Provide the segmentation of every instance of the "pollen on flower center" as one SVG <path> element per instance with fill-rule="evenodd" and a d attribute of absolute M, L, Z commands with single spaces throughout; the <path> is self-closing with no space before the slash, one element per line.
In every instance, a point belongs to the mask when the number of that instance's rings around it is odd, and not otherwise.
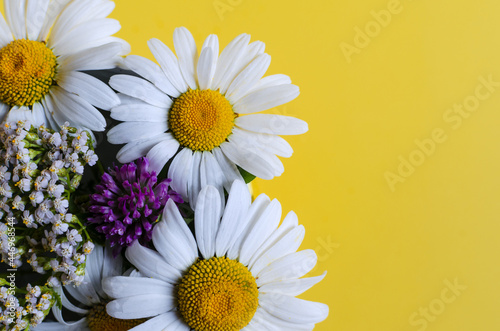
<path fill-rule="evenodd" d="M 91 331 L 126 331 L 136 326 L 145 322 L 145 319 L 128 320 L 122 319 L 117 319 L 110 316 L 106 313 L 106 303 L 102 303 L 93 306 L 90 310 L 86 318 L 88 326 Z"/>
<path fill-rule="evenodd" d="M 258 290 L 255 279 L 247 268 L 240 262 L 223 257 L 218 258 L 214 257 L 208 260 L 200 260 L 191 266 L 180 282 L 177 295 L 179 310 L 185 322 L 193 329 L 200 331 L 230 331 L 241 330 L 250 322 L 257 309 L 258 303 Z"/>
<path fill-rule="evenodd" d="M 214 148 L 222 144 L 231 133 L 236 115 L 233 110 L 229 102 L 220 92 L 211 90 L 189 90 L 177 98 L 174 102 L 169 113 L 169 126 L 172 133 L 181 145 L 196 151 L 210 151 Z"/>
<path fill-rule="evenodd" d="M 0 49 L 0 101 L 11 106 L 31 106 L 42 99 L 48 92 L 53 83 L 56 74 L 57 60 L 53 52 L 43 42 L 21 39 L 13 41 L 6 46 Z"/>

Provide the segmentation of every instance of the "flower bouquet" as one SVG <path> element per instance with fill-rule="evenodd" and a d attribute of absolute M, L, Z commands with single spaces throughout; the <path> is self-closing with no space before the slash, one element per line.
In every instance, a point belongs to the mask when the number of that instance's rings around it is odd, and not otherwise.
<path fill-rule="evenodd" d="M 303 278 L 315 266 L 317 258 L 313 250 L 298 250 L 306 232 L 293 211 L 282 219 L 281 203 L 262 194 L 253 198 L 248 185 L 255 177 L 271 179 L 282 174 L 285 168 L 278 157 L 291 157 L 293 148 L 280 136 L 306 133 L 307 123 L 292 117 L 260 113 L 295 99 L 300 92 L 287 75 L 264 76 L 271 62 L 263 43 L 241 33 L 220 52 L 217 35 L 208 35 L 199 52 L 194 38 L 185 27 L 174 30 L 175 54 L 157 38 L 147 42 L 156 62 L 130 54 L 129 44 L 113 36 L 120 28 L 120 23 L 107 17 L 116 5 L 109 0 L 4 0 L 4 16 L 0 16 L 0 177 L 0 238 L 2 257 L 0 285 L 0 330 L 311 330 L 329 314 L 327 305 L 295 298 L 326 276 Z M 116 154 L 112 145 L 122 145 Z"/>

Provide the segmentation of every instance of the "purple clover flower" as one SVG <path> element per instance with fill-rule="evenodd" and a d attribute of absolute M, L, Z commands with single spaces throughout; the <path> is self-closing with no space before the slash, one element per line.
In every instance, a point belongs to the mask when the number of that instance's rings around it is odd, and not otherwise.
<path fill-rule="evenodd" d="M 146 245 L 151 241 L 153 225 L 160 215 L 168 199 L 170 199 L 179 204 L 184 202 L 181 196 L 168 187 L 172 179 L 166 179 L 158 183 L 158 179 L 155 171 L 149 171 L 149 161 L 145 158 L 141 158 L 133 162 L 120 166 L 115 166 L 102 175 L 101 183 L 94 188 L 98 193 L 90 194 L 91 204 L 89 211 L 94 215 L 87 220 L 97 225 L 96 230 L 106 236 L 114 250 L 115 255 L 119 254 L 124 247 L 130 246 L 137 238 L 142 245 Z"/>

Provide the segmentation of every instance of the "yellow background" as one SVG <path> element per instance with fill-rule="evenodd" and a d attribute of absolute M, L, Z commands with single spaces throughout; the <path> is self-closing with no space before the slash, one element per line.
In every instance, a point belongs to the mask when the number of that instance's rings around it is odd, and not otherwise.
<path fill-rule="evenodd" d="M 491 331 L 500 329 L 499 205 L 500 194 L 500 89 L 492 93 L 456 128 L 443 118 L 450 108 L 475 94 L 479 76 L 500 82 L 500 3 L 496 0 L 468 1 L 444 0 L 404 0 L 392 2 L 385 0 L 338 1 L 244 0 L 141 0 L 119 0 L 113 16 L 121 21 L 122 29 L 118 35 L 132 43 L 132 53 L 152 58 L 145 43 L 154 36 L 171 46 L 174 27 L 187 26 L 200 46 L 207 34 L 218 33 L 222 47 L 243 31 L 266 43 L 273 62 L 267 74 L 286 73 L 302 89 L 299 98 L 275 111 L 305 119 L 311 128 L 307 134 L 289 139 L 295 151 L 292 159 L 284 159 L 285 174 L 272 181 L 256 181 L 256 189 L 280 200 L 285 211 L 295 210 L 307 232 L 302 248 L 317 249 L 320 261 L 311 274 L 316 276 L 328 269 L 327 278 L 301 297 L 326 303 L 330 306 L 330 317 L 315 330 L 363 331 L 448 330 L 453 331 L 470 330 Z M 392 192 L 384 176 L 388 171 L 397 174 L 401 156 L 405 159 L 418 154 L 415 141 L 430 138 L 434 129 L 440 129 L 447 138 L 402 182 L 396 183 Z M 355 27 L 364 28 L 371 27 L 370 43 L 351 56 L 349 64 L 340 47 L 346 44 L 354 45 Z M 371 11 L 387 10 L 388 6 L 399 11 L 378 31 Z M 430 306 L 431 315 L 426 326 L 410 324 L 410 316 L 423 321 L 418 309 Z M 457 296 L 446 289 L 445 280 L 465 286 Z M 225 11 L 218 13 L 215 6 L 223 3 Z"/>

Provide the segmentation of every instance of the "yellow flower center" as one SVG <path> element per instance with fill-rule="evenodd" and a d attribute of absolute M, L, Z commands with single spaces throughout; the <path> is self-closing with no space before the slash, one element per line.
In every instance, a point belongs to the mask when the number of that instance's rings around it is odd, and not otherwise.
<path fill-rule="evenodd" d="M 195 151 L 210 151 L 216 147 L 220 146 L 227 138 L 231 134 L 236 116 L 229 102 L 220 92 L 211 90 L 189 90 L 177 98 L 174 102 L 169 113 L 169 127 L 173 135 L 181 145 Z"/>
<path fill-rule="evenodd" d="M 258 290 L 255 279 L 247 268 L 240 262 L 223 257 L 219 258 L 214 257 L 208 260 L 200 260 L 191 266 L 181 280 L 178 289 L 178 307 L 184 321 L 193 329 L 197 331 L 226 331 L 241 330 L 250 322 L 257 309 L 258 303 Z"/>
<path fill-rule="evenodd" d="M 46 95 L 53 84 L 56 73 L 57 62 L 54 53 L 43 42 L 21 39 L 13 41 L 6 46 L 0 49 L 0 101 L 11 106 L 30 106 L 39 101 Z"/>
<path fill-rule="evenodd" d="M 127 320 L 114 318 L 108 315 L 105 307 L 107 303 L 103 303 L 94 306 L 91 308 L 87 316 L 87 322 L 90 330 L 93 331 L 126 331 L 140 324 L 144 323 L 146 319 Z"/>

